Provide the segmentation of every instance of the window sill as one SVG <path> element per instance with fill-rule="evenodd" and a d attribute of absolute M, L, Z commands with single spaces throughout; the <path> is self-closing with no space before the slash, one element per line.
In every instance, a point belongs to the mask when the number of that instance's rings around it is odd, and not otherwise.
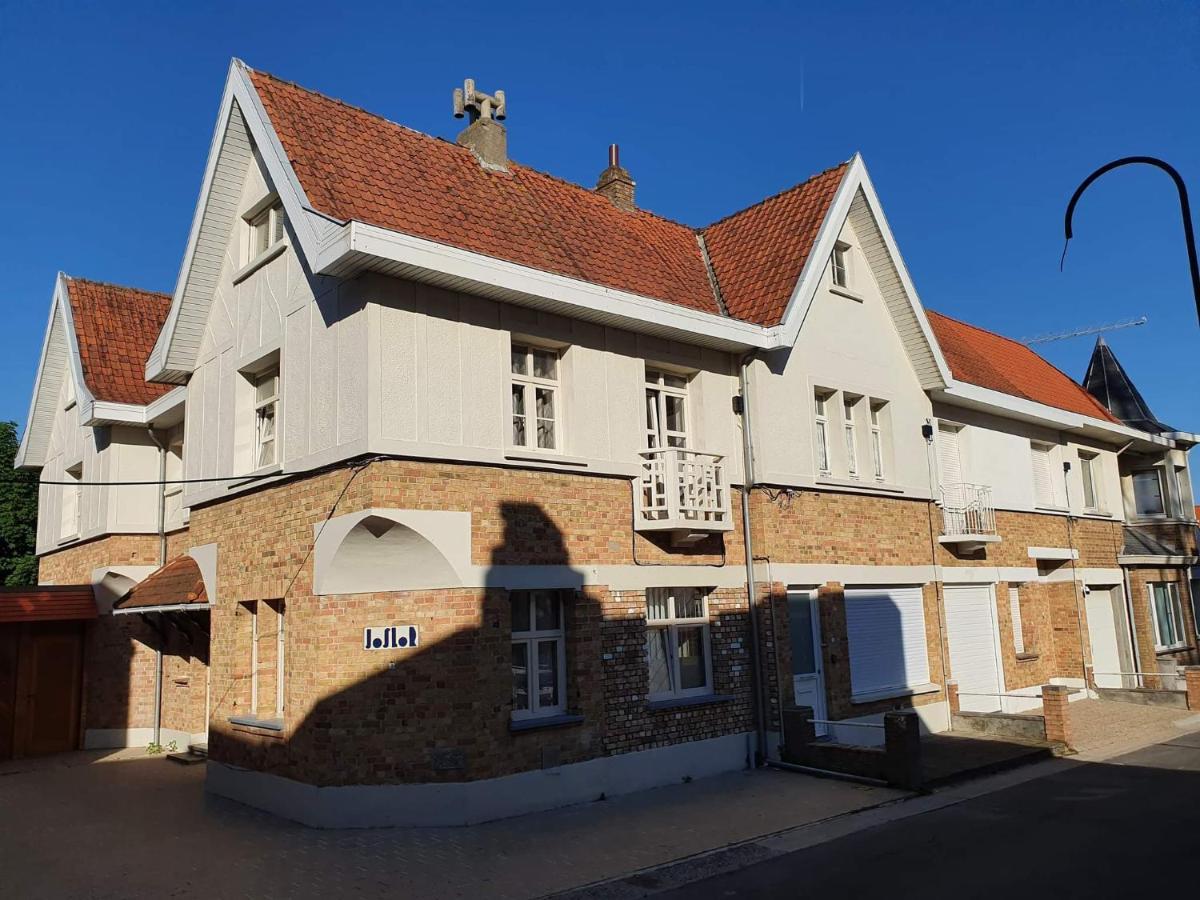
<path fill-rule="evenodd" d="M 232 275 L 232 284 L 236 285 L 250 277 L 256 271 L 283 253 L 288 248 L 288 240 L 284 238 L 261 253 Z"/>
<path fill-rule="evenodd" d="M 1189 651 L 1193 649 L 1192 645 L 1184 643 L 1167 647 L 1156 647 L 1155 650 L 1156 655 L 1167 655 L 1185 651 Z M 1170 675 L 1170 673 L 1162 673 Z"/>
<path fill-rule="evenodd" d="M 906 687 L 891 688 L 851 695 L 851 704 L 860 704 L 882 700 L 902 698 L 940 692 L 941 688 L 937 685 L 932 683 L 924 684 Z"/>
<path fill-rule="evenodd" d="M 659 711 L 685 708 L 697 706 L 712 705 L 731 702 L 737 699 L 734 695 L 705 694 L 695 696 L 663 698 L 650 700 L 647 705 L 651 711 Z"/>
<path fill-rule="evenodd" d="M 510 449 L 504 452 L 505 460 L 536 462 L 558 465 L 585 467 L 589 466 L 589 461 L 584 458 L 568 456 L 554 453 L 530 450 Z"/>
<path fill-rule="evenodd" d="M 854 489 L 865 492 L 882 492 L 898 494 L 904 493 L 904 488 L 894 484 L 873 479 L 851 478 L 842 479 L 833 477 L 827 473 L 820 473 L 815 481 L 815 485 Z"/>
<path fill-rule="evenodd" d="M 845 287 L 832 284 L 829 288 L 830 292 L 836 295 L 861 303 L 865 302 L 865 297 Z"/>
<path fill-rule="evenodd" d="M 1036 652 L 1027 652 L 1023 653 L 1016 653 L 1016 660 L 1022 662 L 1027 661 L 1033 661 L 1040 658 L 1040 654 Z"/>
<path fill-rule="evenodd" d="M 1071 511 L 1067 508 L 1068 507 L 1051 504 L 1035 504 L 1034 509 L 1037 512 L 1068 513 Z"/>
<path fill-rule="evenodd" d="M 265 719 L 260 719 L 248 716 L 230 716 L 227 721 L 232 725 L 275 732 L 282 732 L 284 728 L 283 718 Z"/>
<path fill-rule="evenodd" d="M 510 720 L 509 727 L 510 733 L 519 733 L 560 728 L 573 726 L 584 722 L 584 716 L 571 714 L 559 714 L 561 715 L 534 717 Z"/>

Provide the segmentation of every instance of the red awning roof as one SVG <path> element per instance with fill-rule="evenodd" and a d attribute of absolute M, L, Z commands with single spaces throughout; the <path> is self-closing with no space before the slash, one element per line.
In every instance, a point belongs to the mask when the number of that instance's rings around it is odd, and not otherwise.
<path fill-rule="evenodd" d="M 205 585 L 198 565 L 191 556 L 185 555 L 171 560 L 132 588 L 114 604 L 113 612 L 135 612 L 139 610 L 158 609 L 165 607 L 207 606 L 208 600 Z"/>
<path fill-rule="evenodd" d="M 58 585 L 54 586 L 35 586 L 16 588 L 0 588 L 0 625 L 10 623 L 93 619 L 99 617 L 91 585 Z"/>

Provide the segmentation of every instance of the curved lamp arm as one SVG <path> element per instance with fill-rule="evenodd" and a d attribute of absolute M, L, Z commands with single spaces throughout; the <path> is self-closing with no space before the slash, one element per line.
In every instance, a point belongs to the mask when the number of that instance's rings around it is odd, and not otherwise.
<path fill-rule="evenodd" d="M 1064 225 L 1065 236 L 1067 243 L 1073 237 L 1072 222 L 1073 214 L 1077 203 L 1084 191 L 1096 180 L 1109 171 L 1130 164 L 1146 164 L 1154 166 L 1164 171 L 1173 179 L 1179 195 L 1186 245 L 1188 252 L 1193 293 L 1195 298 L 1198 319 L 1200 319 L 1200 265 L 1198 259 L 1189 201 L 1185 183 L 1176 169 L 1164 161 L 1157 158 L 1145 156 L 1135 156 L 1115 160 L 1097 169 L 1082 182 L 1072 196 L 1066 210 Z M 1067 251 L 1064 245 L 1063 261 Z M 1060 271 L 1063 264 L 1060 260 Z"/>

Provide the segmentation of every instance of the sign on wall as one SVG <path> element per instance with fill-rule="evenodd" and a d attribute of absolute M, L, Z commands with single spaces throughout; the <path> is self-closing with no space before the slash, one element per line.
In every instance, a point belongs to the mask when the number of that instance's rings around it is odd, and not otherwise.
<path fill-rule="evenodd" d="M 382 650 L 414 648 L 418 646 L 419 628 L 414 625 L 398 625 L 396 626 L 373 626 L 364 628 L 363 650 Z"/>

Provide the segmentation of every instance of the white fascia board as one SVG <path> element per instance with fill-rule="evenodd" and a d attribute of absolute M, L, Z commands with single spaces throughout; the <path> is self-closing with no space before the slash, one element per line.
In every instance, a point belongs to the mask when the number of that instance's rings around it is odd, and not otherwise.
<path fill-rule="evenodd" d="M 81 358 L 67 291 L 66 274 L 59 272 L 56 278 L 51 307 L 43 340 L 35 382 L 25 429 L 14 462 L 14 468 L 40 468 L 45 460 L 34 460 L 29 457 L 28 440 L 34 418 L 38 415 L 53 415 L 53 410 L 38 412 L 37 401 L 43 378 L 49 344 L 56 316 L 60 317 L 67 345 L 68 377 L 73 378 L 75 384 L 76 406 L 81 425 L 87 422 L 94 400 L 83 378 Z"/>
<path fill-rule="evenodd" d="M 922 304 L 897 245 L 861 155 L 856 153 L 836 193 L 787 306 L 781 324 L 769 330 L 775 340 L 773 346 L 788 348 L 794 345 L 818 290 L 824 270 L 857 193 L 861 189 L 878 225 L 885 245 L 896 269 L 906 296 L 934 357 L 943 383 L 948 385 L 952 380 L 950 369 L 931 329 Z"/>
<path fill-rule="evenodd" d="M 933 392 L 933 399 L 949 404 L 992 413 L 1002 417 L 1024 421 L 1060 430 L 1096 433 L 1112 441 L 1124 443 L 1133 440 L 1165 449 L 1173 447 L 1173 442 L 1165 437 L 1142 432 L 1124 425 L 1058 409 L 1044 404 L 963 382 L 953 381 L 945 389 Z"/>
<path fill-rule="evenodd" d="M 186 401 L 186 386 L 179 386 L 151 403 L 144 405 L 98 400 L 92 400 L 90 418 L 82 424 L 90 426 L 113 424 L 140 424 L 149 426 L 158 418 L 183 405 Z"/>
<path fill-rule="evenodd" d="M 528 267 L 406 234 L 354 221 L 320 255 L 313 257 L 315 272 L 333 267 L 348 254 L 361 254 L 461 279 L 466 284 L 472 283 L 512 293 L 513 297 L 530 296 L 549 301 L 566 314 L 600 315 L 634 331 L 647 331 L 647 325 L 683 340 L 699 335 L 730 349 L 765 349 L 771 346 L 770 338 L 759 326 Z"/>

